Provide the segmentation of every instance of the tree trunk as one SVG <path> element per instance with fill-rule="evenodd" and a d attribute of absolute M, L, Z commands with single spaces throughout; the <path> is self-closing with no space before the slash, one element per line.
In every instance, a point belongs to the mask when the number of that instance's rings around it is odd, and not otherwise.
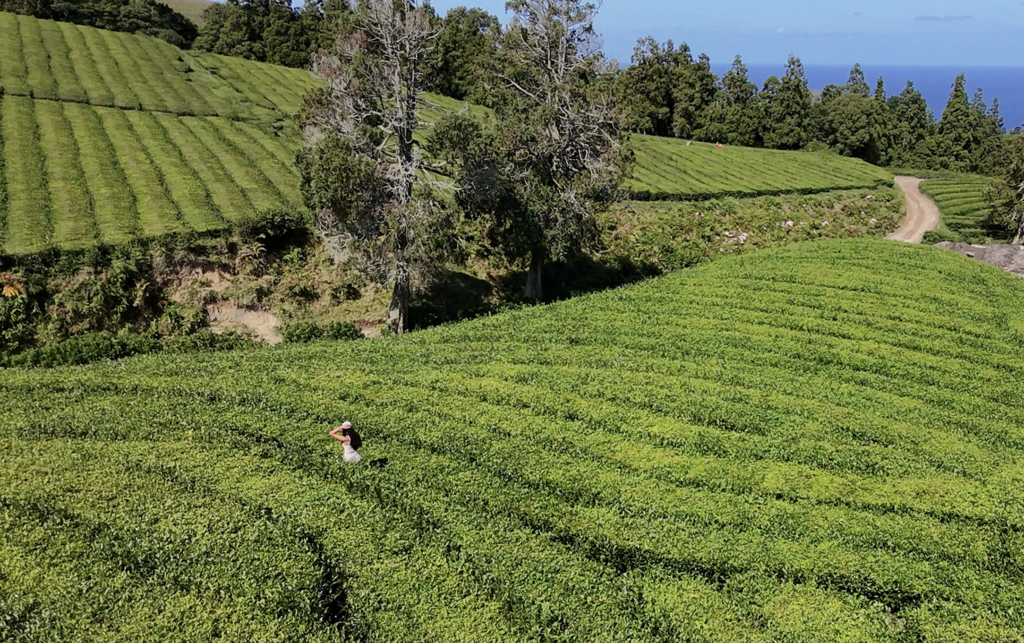
<path fill-rule="evenodd" d="M 525 298 L 540 302 L 543 298 L 542 270 L 545 259 L 545 252 L 542 250 L 534 250 L 531 254 L 531 262 L 524 294 Z"/>
<path fill-rule="evenodd" d="M 395 334 L 404 334 L 408 329 L 408 315 L 410 288 L 408 276 L 400 276 L 396 281 L 394 286 L 392 299 L 389 310 L 388 323 L 390 327 Z"/>

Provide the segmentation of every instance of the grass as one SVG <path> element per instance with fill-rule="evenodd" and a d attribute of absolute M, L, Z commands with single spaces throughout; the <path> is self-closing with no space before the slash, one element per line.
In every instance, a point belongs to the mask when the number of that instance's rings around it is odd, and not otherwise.
<path fill-rule="evenodd" d="M 1013 238 L 1012 233 L 993 225 L 988 221 L 990 209 L 984 195 L 985 190 L 993 184 L 993 178 L 969 175 L 962 175 L 956 178 L 932 179 L 922 182 L 920 190 L 935 201 L 942 215 L 942 224 L 950 230 L 960 235 L 969 241 L 1007 243 Z"/>
<path fill-rule="evenodd" d="M 898 227 L 905 214 L 905 200 L 901 191 L 895 187 L 827 192 L 818 194 L 752 198 L 726 198 L 694 203 L 666 202 L 628 202 L 615 208 L 603 218 L 602 225 L 607 230 L 604 245 L 608 255 L 657 272 L 673 270 L 692 266 L 712 257 L 810 240 L 876 236 L 881 237 Z"/>
<path fill-rule="evenodd" d="M 197 356 L 165 356 L 54 370 L 8 370 L 0 383 L 0 589 L 9 631 L 48 640 L 208 640 L 213 633 L 232 640 L 499 641 L 1020 641 L 1024 625 L 1024 406 L 1019 395 L 1024 324 L 1024 283 L 994 268 L 937 249 L 884 242 L 844 240 L 795 245 L 732 257 L 627 288 L 392 339 Z M 366 441 L 363 466 L 346 466 L 326 431 L 344 419 L 353 419 Z"/>

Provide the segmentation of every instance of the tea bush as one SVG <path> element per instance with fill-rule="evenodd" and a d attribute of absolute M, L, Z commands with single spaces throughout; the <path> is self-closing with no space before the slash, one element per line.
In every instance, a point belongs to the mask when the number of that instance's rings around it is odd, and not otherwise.
<path fill-rule="evenodd" d="M 990 177 L 960 175 L 954 178 L 944 178 L 925 180 L 921 185 L 921 190 L 935 201 L 942 215 L 942 223 L 959 238 L 953 239 L 940 239 L 984 243 L 991 241 L 999 243 L 1007 243 L 1014 237 L 1010 230 L 993 224 L 989 205 L 985 196 L 985 191 L 994 184 Z"/>

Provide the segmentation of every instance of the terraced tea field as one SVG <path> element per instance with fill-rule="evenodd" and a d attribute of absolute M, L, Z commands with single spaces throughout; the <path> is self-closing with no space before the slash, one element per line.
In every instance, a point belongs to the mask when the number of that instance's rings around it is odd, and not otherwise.
<path fill-rule="evenodd" d="M 8 638 L 31 640 L 254 640 L 668 642 L 673 641 L 1015 642 L 1024 630 L 1024 374 L 1024 282 L 994 268 L 933 248 L 857 240 L 801 244 L 732 257 L 623 289 L 385 340 L 198 356 L 165 356 L 66 369 L 5 372 L 0 385 L 0 607 Z M 362 466 L 346 465 L 327 431 L 344 419 L 353 419 L 366 441 Z"/>
<path fill-rule="evenodd" d="M 893 175 L 885 170 L 857 160 L 826 153 L 792 152 L 727 146 L 720 150 L 714 145 L 659 137 L 634 135 L 633 140 L 637 162 L 631 186 L 639 200 L 699 200 L 722 197 L 750 197 L 791 193 L 812 193 L 840 189 L 850 189 L 892 185 Z"/>
<path fill-rule="evenodd" d="M 942 223 L 951 230 L 971 239 L 982 241 L 989 237 L 997 242 L 1007 242 L 1013 237 L 1010 233 L 987 224 L 986 219 L 989 213 L 989 207 L 984 197 L 984 190 L 994 183 L 991 178 L 979 176 L 965 176 L 954 179 L 933 179 L 922 182 L 921 187 L 922 191 L 934 200 L 942 215 Z"/>
<path fill-rule="evenodd" d="M 179 115 L 210 116 L 250 120 L 279 120 L 296 113 L 306 91 L 315 86 L 315 80 L 304 71 L 200 52 L 185 52 L 157 38 L 146 37 L 0 12 L 0 32 L 5 36 L 0 42 L 0 84 L 8 95 L 81 103 L 132 110 L 165 112 Z"/>
<path fill-rule="evenodd" d="M 216 117 L 181 117 L 162 112 L 125 110 L 78 103 L 5 96 L 0 102 L 0 134 L 4 147 L 6 188 L 0 237 L 5 254 L 35 253 L 51 247 L 75 249 L 101 244 L 119 244 L 133 237 L 222 228 L 239 216 L 264 209 L 301 207 L 292 142 L 272 135 L 255 123 Z"/>

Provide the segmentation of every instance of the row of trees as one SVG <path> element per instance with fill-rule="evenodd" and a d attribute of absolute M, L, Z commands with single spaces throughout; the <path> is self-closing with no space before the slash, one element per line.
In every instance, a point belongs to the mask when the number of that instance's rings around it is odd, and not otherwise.
<path fill-rule="evenodd" d="M 293 9 L 289 0 L 228 0 L 225 4 L 213 3 L 203 14 L 203 25 L 193 45 L 196 49 L 292 67 L 307 67 L 313 53 L 322 49 L 331 49 L 336 32 L 345 26 L 351 18 L 352 10 L 349 0 L 308 0 L 300 10 Z"/>
<path fill-rule="evenodd" d="M 589 247 L 599 238 L 595 215 L 616 199 L 631 159 L 606 90 L 599 81 L 605 73 L 592 23 L 597 9 L 578 0 L 510 0 L 513 21 L 497 42 L 493 54 L 497 63 L 491 100 L 498 116 L 490 127 L 464 113 L 450 114 L 432 126 L 419 120 L 431 67 L 445 34 L 434 24 L 427 4 L 412 0 L 363 0 L 334 48 L 314 55 L 313 71 L 325 80 L 325 88 L 308 96 L 300 116 L 305 145 L 300 161 L 304 199 L 317 218 L 324 241 L 335 256 L 354 259 L 368 277 L 394 288 L 389 320 L 397 333 L 406 330 L 409 295 L 414 287 L 425 284 L 435 269 L 459 255 L 452 229 L 457 218 L 481 221 L 489 246 L 530 267 L 525 296 L 540 299 L 543 263 Z"/>
<path fill-rule="evenodd" d="M 204 23 L 194 43 L 195 49 L 299 68 L 307 67 L 316 52 L 334 50 L 336 33 L 348 31 L 354 18 L 353 3 L 349 0 L 307 0 L 302 9 L 293 9 L 289 0 L 228 0 L 223 4 L 214 4 L 204 12 Z M 492 74 L 502 30 L 497 18 L 481 9 L 454 8 L 442 19 L 429 4 L 416 7 L 434 34 L 430 50 L 425 53 L 420 69 L 425 87 L 447 96 L 480 104 L 491 104 L 489 92 L 494 83 Z M 0 0 L 5 1 L 37 1 L 33 0 Z"/>
<path fill-rule="evenodd" d="M 181 48 L 189 48 L 198 34 L 198 28 L 192 21 L 161 3 L 154 0 L 0 0 L 0 11 L 16 13 L 110 30 L 159 37 Z"/>
<path fill-rule="evenodd" d="M 686 45 L 676 48 L 671 41 L 663 45 L 648 37 L 637 44 L 631 66 L 621 71 L 610 81 L 618 98 L 619 114 L 623 127 L 634 132 L 772 149 L 798 149 L 821 146 L 880 165 L 993 173 L 1006 166 L 1006 133 L 996 100 L 989 108 L 980 91 L 970 100 L 963 75 L 957 76 L 946 108 L 937 124 L 920 92 L 909 82 L 899 94 L 887 97 L 883 78 L 878 78 L 873 94 L 861 67 L 855 64 L 844 86 L 827 85 L 819 95 L 811 93 L 800 59 L 791 56 L 783 78 L 770 77 L 759 90 L 750 80 L 744 62 L 737 56 L 729 72 L 719 78 L 712 73 L 710 60 L 704 55 L 694 59 Z"/>

